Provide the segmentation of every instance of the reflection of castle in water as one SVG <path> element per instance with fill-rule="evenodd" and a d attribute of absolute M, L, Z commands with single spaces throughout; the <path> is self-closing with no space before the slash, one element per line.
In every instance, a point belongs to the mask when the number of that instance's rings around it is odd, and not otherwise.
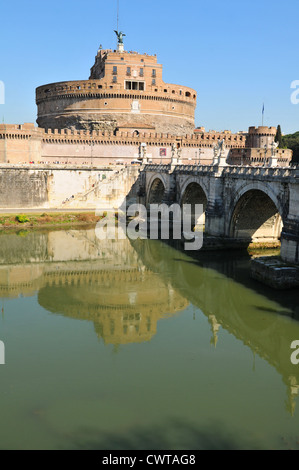
<path fill-rule="evenodd" d="M 0 252 L 2 259 L 14 263 L 19 256 L 23 263 L 19 265 L 13 264 L 0 267 L 0 296 L 5 297 L 28 296 L 38 294 L 38 302 L 48 311 L 79 319 L 93 321 L 96 333 L 107 344 L 115 345 L 148 341 L 156 334 L 158 320 L 166 318 L 187 307 L 188 303 L 182 296 L 174 291 L 169 283 L 164 284 L 158 275 L 147 269 L 138 259 L 138 255 L 127 239 L 116 242 L 112 240 L 98 241 L 95 237 L 94 230 L 86 231 L 71 231 L 65 232 L 51 232 L 37 237 L 33 232 L 29 234 L 25 244 L 31 247 L 31 251 L 25 251 L 25 259 L 20 238 L 16 235 L 6 236 Z M 33 253 L 37 254 L 34 260 Z"/>
<path fill-rule="evenodd" d="M 29 233 L 25 238 L 14 235 L 1 236 L 0 257 L 0 297 L 10 297 L 38 295 L 39 304 L 50 312 L 77 319 L 92 321 L 97 334 L 107 344 L 116 345 L 148 341 L 156 334 L 158 321 L 186 308 L 190 302 L 201 310 L 211 324 L 211 344 L 218 347 L 221 342 L 221 329 L 226 330 L 252 350 L 253 356 L 258 355 L 274 367 L 281 376 L 287 388 L 286 407 L 292 415 L 295 410 L 295 403 L 299 389 L 299 367 L 290 363 L 290 343 L 299 337 L 299 323 L 287 319 L 280 315 L 287 313 L 285 308 L 213 269 L 209 269 L 181 253 L 159 242 L 136 241 L 131 244 L 128 240 L 110 241 L 98 241 L 93 231 L 70 230 L 43 234 Z"/>

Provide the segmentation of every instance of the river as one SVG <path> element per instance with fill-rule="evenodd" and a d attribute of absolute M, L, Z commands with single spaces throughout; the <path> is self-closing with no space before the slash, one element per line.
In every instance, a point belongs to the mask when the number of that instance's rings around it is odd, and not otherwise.
<path fill-rule="evenodd" d="M 0 365 L 0 449 L 144 449 L 194 450 L 204 449 L 299 449 L 299 366 L 291 363 L 291 343 L 299 338 L 298 291 L 275 291 L 249 278 L 250 256 L 241 252 L 200 252 L 193 257 L 159 241 L 139 240 L 97 240 L 94 230 L 80 229 L 0 234 L 0 339 L 5 347 L 5 365 Z"/>

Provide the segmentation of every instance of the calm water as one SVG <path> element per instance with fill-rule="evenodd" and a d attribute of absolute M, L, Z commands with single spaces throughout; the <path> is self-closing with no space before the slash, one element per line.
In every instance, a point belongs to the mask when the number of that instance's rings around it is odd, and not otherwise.
<path fill-rule="evenodd" d="M 243 254 L 199 253 L 195 259 L 157 241 L 97 241 L 93 230 L 70 230 L 64 231 L 0 235 L 0 295 L 1 299 L 0 336 L 6 347 L 6 366 L 0 366 L 0 448 L 5 449 L 90 449 L 148 449 L 299 448 L 299 366 L 290 364 L 291 342 L 299 338 L 298 295 L 296 291 L 278 293 L 250 280 L 248 276 L 249 258 Z"/>

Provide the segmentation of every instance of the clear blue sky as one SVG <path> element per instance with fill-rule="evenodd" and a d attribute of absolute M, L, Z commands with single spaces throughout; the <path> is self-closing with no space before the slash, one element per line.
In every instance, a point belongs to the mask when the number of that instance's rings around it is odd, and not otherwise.
<path fill-rule="evenodd" d="M 196 117 L 196 126 L 204 126 L 208 129 L 246 130 L 250 125 L 260 125 L 263 101 L 265 105 L 265 125 L 281 125 L 284 133 L 299 131 L 299 105 L 290 104 L 291 82 L 299 79 L 298 54 L 299 43 L 298 34 L 299 0 L 279 0 L 187 0 L 183 1 L 173 0 L 120 0 L 120 29 L 126 33 L 125 46 L 127 50 L 157 54 L 159 63 L 164 65 L 164 81 L 193 87 L 198 93 Z M 99 45 L 108 48 L 116 48 L 116 37 L 113 31 L 116 27 L 117 0 L 52 0 L 48 3 L 38 0 L 20 1 L 1 1 L 1 11 L 0 52 L 1 56 L 0 79 L 6 85 L 6 104 L 0 106 L 0 117 L 9 123 L 36 122 L 35 88 L 43 84 L 66 80 L 87 79 Z"/>

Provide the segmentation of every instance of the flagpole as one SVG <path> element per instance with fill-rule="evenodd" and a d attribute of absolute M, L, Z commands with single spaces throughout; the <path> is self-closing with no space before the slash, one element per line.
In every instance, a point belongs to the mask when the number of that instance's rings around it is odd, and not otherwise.
<path fill-rule="evenodd" d="M 117 0 L 117 31 L 119 31 L 119 0 Z"/>
<path fill-rule="evenodd" d="M 262 126 L 264 126 L 264 110 L 265 108 L 263 103 L 262 116 Z"/>

